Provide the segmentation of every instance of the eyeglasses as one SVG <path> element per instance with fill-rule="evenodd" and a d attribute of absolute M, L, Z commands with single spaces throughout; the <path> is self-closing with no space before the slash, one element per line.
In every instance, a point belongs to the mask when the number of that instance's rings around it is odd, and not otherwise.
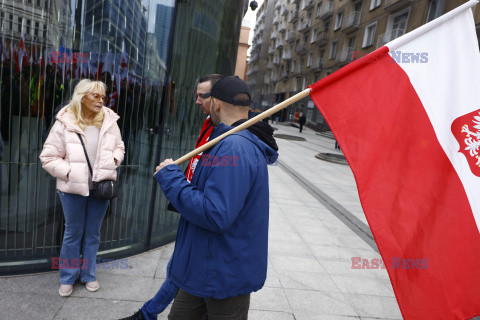
<path fill-rule="evenodd" d="M 106 96 L 104 95 L 100 95 L 95 93 L 91 93 L 92 97 L 96 100 L 100 100 L 101 99 L 105 100 Z"/>

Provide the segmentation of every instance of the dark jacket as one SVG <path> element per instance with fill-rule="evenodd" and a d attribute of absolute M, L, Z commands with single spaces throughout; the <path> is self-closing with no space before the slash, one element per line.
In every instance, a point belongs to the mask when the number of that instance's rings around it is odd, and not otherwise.
<path fill-rule="evenodd" d="M 304 125 L 306 122 L 306 117 L 307 116 L 304 115 L 300 116 L 299 120 L 299 124 Z"/>
<path fill-rule="evenodd" d="M 158 172 L 155 177 L 166 196 L 178 210 L 181 215 L 174 252 L 168 277 L 177 286 L 189 293 L 198 297 L 223 299 L 253 292 L 262 288 L 266 279 L 267 263 L 269 204 L 268 170 L 267 165 L 275 162 L 279 154 L 247 129 L 225 138 L 211 149 L 204 152 L 192 178 L 192 183 L 188 183 L 179 165 L 169 165 Z M 221 123 L 211 134 L 211 140 L 232 128 Z"/>

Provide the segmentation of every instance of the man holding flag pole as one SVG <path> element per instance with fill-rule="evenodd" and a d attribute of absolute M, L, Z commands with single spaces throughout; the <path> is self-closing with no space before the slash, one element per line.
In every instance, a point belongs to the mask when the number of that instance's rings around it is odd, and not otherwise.
<path fill-rule="evenodd" d="M 478 1 L 472 0 L 437 19 L 391 42 L 318 82 L 275 107 L 219 136 L 200 148 L 175 161 L 179 164 L 227 137 L 309 95 L 329 123 L 354 173 L 362 206 L 384 261 L 402 261 L 396 264 L 386 264 L 394 292 L 404 319 L 471 319 L 480 315 L 480 169 L 480 56 L 471 9 Z M 406 59 L 394 59 L 402 54 L 427 53 L 428 59 L 425 63 L 414 63 Z M 157 179 L 169 170 L 173 161 L 168 160 L 160 166 Z M 427 261 L 426 267 L 420 269 L 408 261 Z M 164 189 L 168 198 L 175 196 Z M 177 200 L 188 198 L 180 193 Z M 159 180 L 163 188 L 169 188 Z"/>
<path fill-rule="evenodd" d="M 273 137 L 273 129 L 266 123 L 258 122 L 247 130 L 232 134 L 203 153 L 193 174 L 191 184 L 187 179 L 178 165 L 174 164 L 172 159 L 167 159 L 158 166 L 155 177 L 167 198 L 181 215 L 175 247 L 167 277 L 179 290 L 176 295 L 168 319 L 203 319 L 206 314 L 209 320 L 222 319 L 247 319 L 250 301 L 250 293 L 262 288 L 266 279 L 267 266 L 269 200 L 268 172 L 267 165 L 274 163 L 278 156 L 277 152 L 278 148 Z M 211 97 L 210 108 L 211 121 L 215 127 L 210 138 L 215 138 L 247 120 L 251 97 L 250 91 L 246 83 L 238 77 L 230 76 L 218 80 L 212 87 L 210 92 L 203 94 L 203 98 Z"/>

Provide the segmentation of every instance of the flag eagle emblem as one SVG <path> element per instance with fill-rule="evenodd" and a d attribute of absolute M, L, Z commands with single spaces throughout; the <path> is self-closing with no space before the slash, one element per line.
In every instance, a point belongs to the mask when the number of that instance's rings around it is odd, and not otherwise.
<path fill-rule="evenodd" d="M 459 152 L 461 152 L 466 158 L 473 174 L 480 177 L 480 109 L 456 118 L 452 124 L 452 132 L 460 146 Z"/>

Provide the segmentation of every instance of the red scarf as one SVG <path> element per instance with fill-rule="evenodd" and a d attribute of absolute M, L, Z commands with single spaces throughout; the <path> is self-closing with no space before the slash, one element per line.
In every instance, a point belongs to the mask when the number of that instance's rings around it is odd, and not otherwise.
<path fill-rule="evenodd" d="M 201 129 L 201 132 L 197 140 L 196 147 L 197 148 L 207 143 L 214 127 L 210 117 L 209 115 L 204 122 L 204 123 Z M 186 173 L 185 173 L 188 181 L 190 182 L 198 162 L 202 154 L 203 153 L 200 153 L 190 159 Z"/>

